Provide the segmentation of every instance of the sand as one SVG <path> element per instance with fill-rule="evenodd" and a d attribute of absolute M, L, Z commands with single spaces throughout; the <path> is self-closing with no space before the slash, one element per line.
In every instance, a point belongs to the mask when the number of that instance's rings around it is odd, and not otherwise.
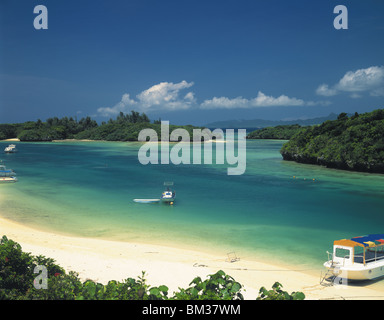
<path fill-rule="evenodd" d="M 219 270 L 223 270 L 245 286 L 243 292 L 245 299 L 250 300 L 256 299 L 260 287 L 264 286 L 269 290 L 274 282 L 278 281 L 283 285 L 283 289 L 289 292 L 296 291 L 301 291 L 305 293 L 307 299 L 313 300 L 324 299 L 384 299 L 384 291 L 360 286 L 344 285 L 324 286 L 320 285 L 320 270 L 317 276 L 285 267 L 270 264 L 259 261 L 241 260 L 234 262 L 227 262 L 225 257 L 208 254 L 201 252 L 163 246 L 105 240 L 62 235 L 34 229 L 6 219 L 0 218 L 0 236 L 4 235 L 17 242 L 22 246 L 23 251 L 52 258 L 67 271 L 74 271 L 78 273 L 81 280 L 90 279 L 105 284 L 110 280 L 121 281 L 129 277 L 138 278 L 142 271 L 146 272 L 147 283 L 152 286 L 168 285 L 170 294 L 180 288 L 186 288 L 195 277 L 199 276 L 203 279 Z"/>

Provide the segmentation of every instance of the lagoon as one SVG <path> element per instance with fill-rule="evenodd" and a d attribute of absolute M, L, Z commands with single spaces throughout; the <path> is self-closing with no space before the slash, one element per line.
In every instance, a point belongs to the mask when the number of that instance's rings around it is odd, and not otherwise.
<path fill-rule="evenodd" d="M 225 256 L 227 252 L 235 251 L 240 258 L 255 258 L 272 263 L 283 263 L 303 270 L 320 269 L 327 258 L 326 250 L 331 250 L 334 240 L 372 233 L 384 233 L 384 175 L 342 171 L 315 166 L 283 161 L 279 151 L 284 141 L 270 140 L 247 140 L 247 166 L 244 175 L 232 176 L 227 175 L 227 164 L 175 165 L 141 165 L 138 159 L 138 150 L 142 144 L 133 142 L 86 142 L 16 143 L 20 153 L 0 155 L 6 166 L 17 171 L 19 181 L 14 184 L 0 185 L 4 200 L 0 203 L 0 211 L 3 217 L 33 227 L 58 233 L 94 238 L 151 243 L 218 253 Z M 173 181 L 177 196 L 174 206 L 159 204 L 142 204 L 133 202 L 133 198 L 159 198 L 165 181 Z M 0 142 L 0 151 L 5 148 L 7 142 Z"/>

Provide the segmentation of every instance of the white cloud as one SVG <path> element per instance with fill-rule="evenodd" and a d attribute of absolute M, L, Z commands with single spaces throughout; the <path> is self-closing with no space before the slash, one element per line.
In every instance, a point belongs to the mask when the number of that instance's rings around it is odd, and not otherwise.
<path fill-rule="evenodd" d="M 317 88 L 316 93 L 319 95 L 326 96 L 328 97 L 333 96 L 337 94 L 337 90 L 333 89 L 330 89 L 328 85 L 326 84 L 322 84 Z"/>
<path fill-rule="evenodd" d="M 119 102 L 112 107 L 104 107 L 97 110 L 99 115 L 107 117 L 119 114 L 121 112 L 127 113 L 133 110 L 141 112 L 150 113 L 153 111 L 166 111 L 185 110 L 194 107 L 202 109 L 225 109 L 248 108 L 268 107 L 289 106 L 303 106 L 326 105 L 331 102 L 326 101 L 320 101 L 316 102 L 310 101 L 306 101 L 293 97 L 289 97 L 285 95 L 281 95 L 277 97 L 269 96 L 259 91 L 256 97 L 250 99 L 244 98 L 240 96 L 235 98 L 221 97 L 215 97 L 205 100 L 199 105 L 196 101 L 195 95 L 192 91 L 182 95 L 181 91 L 189 88 L 193 86 L 193 82 L 188 82 L 184 80 L 178 83 L 164 82 L 154 85 L 138 94 L 133 100 L 128 92 L 124 94 Z"/>
<path fill-rule="evenodd" d="M 131 99 L 129 94 L 123 94 L 121 101 L 114 106 L 112 107 L 98 108 L 97 112 L 102 116 L 108 117 L 108 116 L 120 114 L 118 113 L 122 112 L 126 113 L 132 110 L 133 110 L 133 106 L 137 104 L 137 102 Z"/>
<path fill-rule="evenodd" d="M 155 110 L 181 110 L 190 108 L 195 102 L 194 93 L 189 92 L 182 98 L 178 97 L 181 90 L 191 87 L 193 82 L 189 83 L 183 80 L 179 83 L 162 82 L 149 88 L 149 89 L 143 91 L 136 96 L 136 100 L 130 98 L 130 94 L 127 93 L 123 94 L 121 101 L 112 107 L 108 107 L 98 108 L 99 115 L 104 116 L 108 116 L 115 115 L 121 112 L 127 113 L 134 109 L 136 111 L 148 113 Z"/>
<path fill-rule="evenodd" d="M 260 90 L 257 97 L 251 100 L 251 105 L 257 107 L 281 106 L 301 106 L 306 104 L 303 100 L 295 98 L 289 98 L 288 96 L 284 95 L 278 96 L 280 97 L 275 98 L 271 96 L 267 96 L 263 93 Z"/>
<path fill-rule="evenodd" d="M 194 93 L 193 92 L 189 92 L 185 95 L 184 99 L 187 101 L 188 101 L 192 103 L 192 102 L 196 102 L 195 101 Z"/>
<path fill-rule="evenodd" d="M 384 96 L 384 66 L 373 66 L 365 69 L 361 69 L 354 71 L 348 71 L 331 89 L 327 84 L 323 84 L 318 87 L 316 91 L 317 95 L 329 96 L 333 96 L 342 92 L 351 92 L 351 98 L 361 97 L 358 93 L 369 92 L 373 96 Z"/>
<path fill-rule="evenodd" d="M 215 98 L 209 100 L 205 100 L 200 106 L 200 108 L 205 109 L 211 109 L 222 108 L 226 109 L 239 108 L 244 108 L 248 107 L 249 103 L 249 100 L 239 97 L 232 99 L 230 99 L 226 97 L 213 97 Z"/>
<path fill-rule="evenodd" d="M 351 71 L 347 72 L 337 85 L 337 89 L 344 91 L 355 92 L 368 91 L 379 87 L 384 85 L 384 66 L 380 67 L 375 66 L 364 69 L 360 69 L 354 72 Z"/>
<path fill-rule="evenodd" d="M 203 109 L 210 109 L 223 108 L 227 109 L 242 108 L 267 107 L 280 106 L 303 106 L 307 104 L 306 102 L 300 99 L 295 98 L 291 98 L 285 95 L 282 95 L 276 98 L 272 96 L 268 96 L 263 93 L 259 90 L 257 97 L 250 99 L 239 97 L 232 99 L 225 97 L 215 97 L 209 100 L 205 100 L 200 107 Z"/>
<path fill-rule="evenodd" d="M 187 109 L 191 106 L 191 102 L 194 101 L 192 92 L 187 93 L 187 95 L 182 99 L 179 98 L 179 91 L 183 89 L 191 87 L 193 84 L 193 82 L 189 83 L 185 81 L 175 84 L 173 83 L 163 82 L 153 86 L 137 95 L 142 111 L 149 111 L 156 108 L 157 105 L 163 110 L 174 110 Z"/>

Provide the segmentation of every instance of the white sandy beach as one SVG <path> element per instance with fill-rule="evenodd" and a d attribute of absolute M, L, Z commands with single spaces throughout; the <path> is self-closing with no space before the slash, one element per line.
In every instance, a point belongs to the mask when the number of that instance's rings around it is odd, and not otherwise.
<path fill-rule="evenodd" d="M 17 142 L 21 141 L 17 138 L 12 138 L 8 139 L 0 140 L 1 141 Z"/>
<path fill-rule="evenodd" d="M 185 289 L 195 276 L 199 276 L 203 278 L 221 269 L 245 286 L 244 298 L 252 300 L 256 298 L 260 287 L 265 286 L 268 290 L 276 280 L 283 284 L 283 289 L 289 292 L 296 291 L 301 291 L 305 293 L 307 299 L 315 300 L 320 299 L 384 299 L 384 291 L 357 286 L 334 286 L 326 287 L 319 284 L 320 270 L 318 276 L 312 275 L 286 268 L 256 261 L 241 260 L 232 263 L 224 261 L 226 257 L 221 257 L 195 251 L 181 249 L 162 246 L 66 236 L 33 229 L 0 217 L 0 236 L 4 235 L 20 244 L 23 250 L 34 255 L 43 255 L 52 258 L 67 271 L 76 271 L 82 280 L 90 279 L 105 284 L 110 280 L 116 280 L 120 281 L 129 277 L 137 278 L 142 271 L 146 272 L 147 283 L 152 286 L 167 285 L 171 294 L 180 287 Z"/>

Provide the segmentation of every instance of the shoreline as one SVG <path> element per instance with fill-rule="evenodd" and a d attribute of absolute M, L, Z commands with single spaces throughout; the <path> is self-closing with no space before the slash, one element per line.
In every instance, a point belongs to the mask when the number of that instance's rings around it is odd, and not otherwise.
<path fill-rule="evenodd" d="M 142 271 L 146 272 L 147 283 L 151 286 L 165 285 L 169 287 L 170 295 L 179 288 L 187 288 L 192 280 L 199 275 L 204 281 L 207 276 L 216 272 L 222 270 L 244 286 L 243 295 L 246 300 L 253 300 L 257 298 L 259 289 L 264 286 L 268 291 L 277 280 L 283 285 L 283 290 L 290 293 L 294 291 L 302 291 L 308 300 L 331 299 L 351 299 L 367 300 L 384 299 L 384 291 L 355 285 L 341 286 L 337 285 L 327 287 L 320 285 L 320 276 L 309 275 L 299 270 L 252 260 L 240 260 L 232 263 L 226 262 L 224 257 L 192 250 L 159 245 L 98 239 L 61 235 L 45 231 L 41 231 L 4 218 L 0 217 L 0 237 L 4 235 L 20 244 L 23 251 L 29 252 L 33 255 L 43 255 L 53 259 L 68 272 L 73 271 L 78 273 L 82 282 L 88 279 L 105 284 L 110 280 L 121 281 L 129 277 L 138 278 Z"/>
<path fill-rule="evenodd" d="M 43 141 L 20 141 L 20 139 L 16 138 L 10 138 L 12 139 L 8 139 L 0 140 L 0 142 L 28 142 L 49 142 L 53 143 L 68 142 L 116 142 L 129 143 L 131 142 L 136 143 L 140 142 L 141 143 L 161 143 L 161 140 L 153 142 L 154 141 L 121 141 L 115 140 L 117 141 L 111 140 L 101 140 L 81 139 L 63 139 L 59 140 Z M 225 141 L 213 139 L 201 142 L 202 143 L 223 143 L 227 142 Z M 179 143 L 184 141 L 182 141 L 169 141 L 170 144 L 174 144 Z M 195 141 L 186 141 L 185 142 L 192 143 Z"/>

